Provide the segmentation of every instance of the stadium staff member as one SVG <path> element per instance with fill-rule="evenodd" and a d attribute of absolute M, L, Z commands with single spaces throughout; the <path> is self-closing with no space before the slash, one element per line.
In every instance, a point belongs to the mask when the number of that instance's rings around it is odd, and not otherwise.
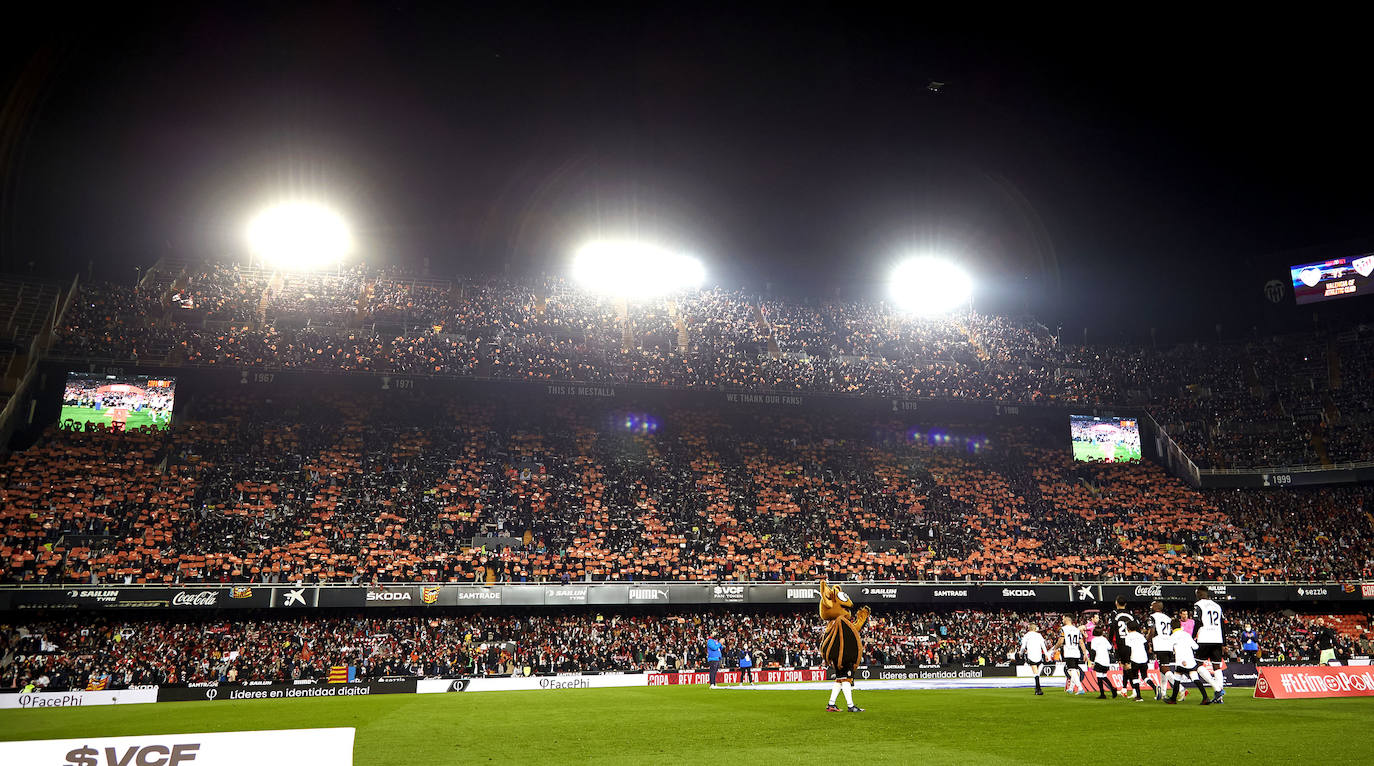
<path fill-rule="evenodd" d="M 714 689 L 717 688 L 717 677 L 719 670 L 722 654 L 722 647 L 720 642 L 714 637 L 708 637 L 706 644 L 706 655 L 708 663 L 710 688 Z"/>
<path fill-rule="evenodd" d="M 1245 658 L 1247 662 L 1253 664 L 1257 662 L 1259 649 L 1258 640 L 1258 635 L 1252 625 L 1247 623 L 1242 634 L 1242 650 L 1245 654 Z"/>
<path fill-rule="evenodd" d="M 1319 664 L 1324 665 L 1332 664 L 1336 659 L 1335 647 L 1336 641 L 1335 633 L 1326 623 L 1325 618 L 1318 618 L 1316 622 L 1315 635 L 1315 645 L 1319 653 Z"/>
<path fill-rule="evenodd" d="M 739 659 L 740 679 L 742 684 L 746 683 L 751 685 L 755 682 L 752 670 L 753 664 L 752 656 L 750 650 L 746 647 L 741 653 Z"/>

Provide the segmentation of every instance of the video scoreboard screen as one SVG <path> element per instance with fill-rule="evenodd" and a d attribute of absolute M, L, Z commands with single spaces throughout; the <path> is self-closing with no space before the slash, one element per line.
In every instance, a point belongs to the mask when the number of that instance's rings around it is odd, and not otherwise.
<path fill-rule="evenodd" d="M 1339 258 L 1322 262 L 1290 266 L 1290 272 L 1296 301 L 1298 305 L 1374 293 L 1374 253 L 1364 255 Z"/>
<path fill-rule="evenodd" d="M 1142 456 L 1138 421 L 1133 418 L 1099 417 L 1088 415 L 1070 415 L 1073 455 L 1075 460 L 1115 462 L 1139 461 Z"/>
<path fill-rule="evenodd" d="M 83 428 L 88 423 L 101 424 L 117 430 L 130 430 L 141 427 L 170 428 L 175 394 L 175 379 L 130 375 L 110 375 L 69 372 L 63 397 L 60 421 Z"/>

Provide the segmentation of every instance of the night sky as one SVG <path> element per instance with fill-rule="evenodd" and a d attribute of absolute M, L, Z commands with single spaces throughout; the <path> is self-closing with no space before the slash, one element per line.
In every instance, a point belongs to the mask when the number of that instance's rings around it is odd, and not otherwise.
<path fill-rule="evenodd" d="M 1158 328 L 1172 338 L 1303 320 L 1295 308 L 1267 308 L 1262 287 L 1305 247 L 1310 260 L 1374 249 L 1374 157 L 1366 114 L 1373 86 L 1363 26 L 1353 18 L 1200 19 L 1150 8 L 1098 10 L 1089 15 L 1004 17 L 990 7 L 965 19 L 942 18 L 913 5 L 799 4 L 584 5 L 359 3 L 258 5 L 194 3 L 162 8 L 47 9 L 5 30 L 0 123 L 0 267 L 67 277 L 94 261 L 97 274 L 124 280 L 162 255 L 241 255 L 244 222 L 261 203 L 285 195 L 320 198 L 346 212 L 368 263 L 428 264 L 435 273 L 559 270 L 578 241 L 598 233 L 639 233 L 697 252 L 719 282 L 814 295 L 878 296 L 888 263 L 905 251 L 936 251 L 966 261 L 984 286 L 977 303 L 988 310 L 1023 310 L 1106 337 Z M 1369 312 L 1366 299 L 1319 311 Z"/>

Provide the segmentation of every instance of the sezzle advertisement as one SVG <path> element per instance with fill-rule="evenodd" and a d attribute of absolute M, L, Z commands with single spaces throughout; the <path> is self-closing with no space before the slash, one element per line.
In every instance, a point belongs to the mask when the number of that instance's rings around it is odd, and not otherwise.
<path fill-rule="evenodd" d="M 0 763 L 64 766 L 238 766 L 249 762 L 257 766 L 295 766 L 306 763 L 322 766 L 349 766 L 352 762 L 355 728 L 312 729 L 149 735 L 118 737 L 93 737 L 77 739 L 0 742 Z"/>

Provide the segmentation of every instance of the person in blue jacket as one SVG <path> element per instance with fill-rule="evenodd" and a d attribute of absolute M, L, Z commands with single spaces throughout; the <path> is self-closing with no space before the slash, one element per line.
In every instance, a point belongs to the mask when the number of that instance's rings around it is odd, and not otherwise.
<path fill-rule="evenodd" d="M 1259 649 L 1258 640 L 1258 634 L 1251 624 L 1246 624 L 1242 636 L 1242 650 L 1245 655 L 1246 661 L 1253 664 L 1257 662 Z"/>
<path fill-rule="evenodd" d="M 717 688 L 717 677 L 722 655 L 722 647 L 720 642 L 714 637 L 708 637 L 706 644 L 706 654 L 709 670 L 709 678 L 710 688 L 714 689 Z"/>
<path fill-rule="evenodd" d="M 747 646 L 740 654 L 739 658 L 740 678 L 741 683 L 754 684 L 754 678 L 752 670 L 753 664 L 752 655 Z"/>

